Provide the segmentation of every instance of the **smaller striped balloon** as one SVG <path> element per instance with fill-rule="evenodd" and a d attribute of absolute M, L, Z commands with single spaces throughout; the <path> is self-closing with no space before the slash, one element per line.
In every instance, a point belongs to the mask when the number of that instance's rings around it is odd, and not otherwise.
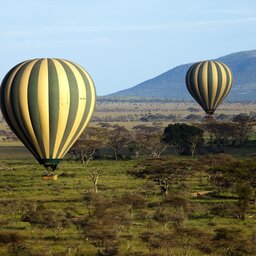
<path fill-rule="evenodd" d="M 233 78 L 232 74 L 229 68 L 223 63 L 215 61 L 202 61 L 204 62 L 199 62 L 192 65 L 187 72 L 186 77 L 186 82 L 187 88 L 191 95 L 198 103 L 204 110 L 208 115 L 212 115 L 216 109 L 223 101 L 230 91 L 232 86 Z"/>
<path fill-rule="evenodd" d="M 9 71 L 2 82 L 0 90 L 0 102 L 1 110 L 6 121 L 10 127 L 17 136 L 41 164 L 55 168 L 85 128 L 92 116 L 95 104 L 96 96 L 94 84 L 88 73 L 80 66 L 70 61 L 59 59 L 51 59 L 35 59 L 22 62 Z"/>

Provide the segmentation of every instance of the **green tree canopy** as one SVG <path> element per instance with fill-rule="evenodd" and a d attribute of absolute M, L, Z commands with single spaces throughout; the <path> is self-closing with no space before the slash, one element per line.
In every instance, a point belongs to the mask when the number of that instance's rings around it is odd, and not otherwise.
<path fill-rule="evenodd" d="M 178 123 L 174 124 L 169 124 L 164 130 L 163 141 L 169 144 L 174 146 L 179 154 L 183 155 L 187 155 L 191 153 L 193 157 L 194 156 L 195 150 L 199 143 L 203 143 L 203 137 L 204 131 L 200 128 L 192 125 L 188 125 L 183 123 Z"/>

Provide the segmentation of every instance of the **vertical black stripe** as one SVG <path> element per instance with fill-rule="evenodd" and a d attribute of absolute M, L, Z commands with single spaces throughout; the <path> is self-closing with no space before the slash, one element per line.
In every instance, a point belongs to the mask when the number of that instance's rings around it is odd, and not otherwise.
<path fill-rule="evenodd" d="M 185 82 L 189 91 L 190 91 L 190 75 L 191 71 L 194 67 L 196 64 L 192 64 L 194 65 L 191 65 L 187 71 L 185 79 Z"/>
<path fill-rule="evenodd" d="M 24 121 L 22 119 L 19 108 L 19 92 L 20 80 L 22 76 L 23 72 L 27 66 L 28 64 L 29 66 L 30 62 L 27 62 L 21 67 L 15 76 L 12 83 L 10 94 L 10 99 L 11 105 L 15 119 L 20 130 L 22 134 L 26 140 L 25 141 L 22 137 L 21 139 L 24 144 L 29 146 L 33 152 L 34 156 L 35 154 L 37 159 L 39 159 L 40 158 L 38 153 L 36 149 L 32 143 L 31 142 L 30 138 L 24 125 Z"/>
<path fill-rule="evenodd" d="M 191 76 L 192 78 L 191 73 L 193 69 L 194 71 L 194 69 L 197 64 L 198 63 L 194 64 L 189 68 L 189 69 L 186 74 L 186 76 L 185 80 L 187 88 L 193 98 L 196 99 L 196 96 L 193 90 L 192 91 L 193 82 L 191 82 Z"/>
<path fill-rule="evenodd" d="M 57 71 L 53 61 L 50 59 L 48 59 L 48 76 L 49 82 L 48 80 L 49 88 L 49 122 L 50 128 L 49 126 L 50 136 L 50 158 L 53 158 L 53 153 L 56 140 L 58 126 L 59 110 L 59 83 Z"/>
<path fill-rule="evenodd" d="M 27 146 L 29 150 L 34 156 L 37 160 L 38 159 L 38 155 L 35 154 L 31 148 L 29 148 L 30 145 L 26 142 L 23 140 L 26 138 L 22 138 L 19 134 L 11 120 L 8 114 L 6 107 L 5 97 L 6 93 L 6 87 L 10 78 L 10 77 L 12 74 L 18 67 L 20 65 L 26 62 L 21 62 L 23 63 L 20 63 L 10 70 L 4 78 L 0 89 L 0 100 L 1 110 L 6 122 L 9 126 L 10 128 L 20 140 L 23 144 Z"/>
<path fill-rule="evenodd" d="M 196 64 L 193 66 L 192 67 L 190 74 L 189 80 L 190 88 L 192 92 L 192 96 L 196 99 L 199 98 L 196 96 L 198 96 L 195 90 L 195 86 L 196 86 L 194 82 L 195 75 L 195 71 L 197 67 L 199 64 L 198 62 L 197 64 Z M 197 81 L 197 78 L 196 79 Z"/>
<path fill-rule="evenodd" d="M 203 70 L 204 66 L 206 63 L 207 62 L 202 62 L 202 63 L 199 68 L 198 75 L 197 80 L 198 78 L 198 87 L 200 96 L 199 98 L 201 103 L 202 103 L 201 105 L 206 112 L 208 107 L 206 104 L 206 99 L 204 97 L 203 86 L 204 88 L 203 77 Z"/>
<path fill-rule="evenodd" d="M 9 125 L 10 121 L 6 108 L 5 97 L 6 81 L 7 79 L 8 81 L 8 77 L 6 75 L 1 85 L 0 90 L 0 105 L 1 111 L 3 115 L 3 116 Z"/>
<path fill-rule="evenodd" d="M 1 84 L 0 93 L 0 105 L 3 116 L 5 119 L 7 123 L 11 128 L 13 131 L 15 130 L 9 117 L 6 107 L 5 97 L 6 93 L 6 87 L 9 79 L 11 75 L 21 63 L 17 65 L 8 72 L 4 78 Z"/>
<path fill-rule="evenodd" d="M 84 111 L 83 117 L 75 134 L 67 147 L 68 148 L 74 143 L 76 138 L 80 132 L 84 125 L 89 113 L 92 108 L 93 110 L 95 106 L 95 102 L 92 106 L 91 100 L 92 96 L 92 92 L 89 81 L 88 80 L 84 73 L 79 66 L 75 65 L 75 66 L 80 73 L 83 79 L 85 85 L 86 91 L 86 105 Z M 94 92 L 95 92 L 95 87 L 94 90 L 93 88 Z M 93 86 L 94 88 L 94 84 L 93 82 Z M 70 63 L 73 65 L 75 64 Z"/>
<path fill-rule="evenodd" d="M 189 82 L 191 91 L 192 93 L 191 92 L 192 97 L 196 100 L 201 107 L 204 108 L 204 105 L 201 98 L 200 99 L 200 94 L 197 93 L 195 87 L 198 85 L 195 85 L 194 79 L 197 80 L 197 84 L 198 82 L 198 78 L 196 76 L 195 72 L 197 68 L 200 64 L 201 63 L 197 63 L 193 65 L 192 68 L 189 78 Z"/>
<path fill-rule="evenodd" d="M 34 132 L 38 142 L 39 146 L 44 157 L 46 156 L 43 141 L 41 128 L 39 116 L 39 107 L 38 90 L 38 86 L 39 72 L 42 61 L 42 59 L 40 59 L 34 64 L 30 74 L 28 88 L 28 105 L 30 116 L 31 121 Z"/>
<path fill-rule="evenodd" d="M 20 63 L 13 68 L 7 73 L 2 82 L 0 90 L 0 104 L 2 113 L 4 118 L 6 122 L 10 128 L 23 143 L 25 144 L 17 131 L 16 131 L 15 127 L 10 118 L 7 111 L 6 106 L 5 96 L 7 92 L 6 93 L 6 88 L 11 75 L 16 69 L 18 66 L 22 64 L 23 63 Z"/>
<path fill-rule="evenodd" d="M 225 71 L 226 78 L 226 82 L 225 89 L 222 96 L 222 100 L 220 101 L 223 101 L 225 97 L 225 96 L 228 92 L 229 88 L 230 89 L 229 87 L 231 78 L 228 71 L 226 66 L 222 64 L 221 64 L 223 67 Z"/>
<path fill-rule="evenodd" d="M 66 73 L 68 80 L 70 92 L 70 107 L 67 122 L 66 126 L 61 143 L 56 156 L 59 157 L 59 155 L 63 148 L 66 142 L 73 127 L 76 117 L 78 109 L 79 97 L 78 87 L 76 79 L 74 74 L 68 65 L 63 61 L 59 59 L 58 60 L 61 64 L 63 67 Z"/>
<path fill-rule="evenodd" d="M 22 62 L 13 67 L 5 76 L 2 81 L 0 89 L 0 107 L 2 112 L 5 119 L 5 120 L 7 119 L 10 121 L 6 121 L 11 123 L 10 119 L 9 118 L 8 113 L 6 109 L 5 94 L 6 96 L 6 87 L 8 83 L 8 81 L 13 72 L 15 72 L 15 71 L 20 65 L 26 63 L 24 62 L 26 61 Z"/>
<path fill-rule="evenodd" d="M 217 108 L 218 104 L 219 104 L 218 99 L 220 95 L 222 87 L 223 76 L 222 73 L 220 66 L 220 63 L 214 61 L 215 67 L 216 65 L 217 73 L 218 81 L 217 90 L 214 101 L 213 107 L 216 108 Z"/>
<path fill-rule="evenodd" d="M 212 66 L 212 62 L 210 61 L 208 61 L 208 101 L 209 105 L 208 108 L 211 109 L 212 105 L 211 107 L 211 103 L 213 95 L 213 89 L 215 85 L 213 83 L 213 77 Z"/>

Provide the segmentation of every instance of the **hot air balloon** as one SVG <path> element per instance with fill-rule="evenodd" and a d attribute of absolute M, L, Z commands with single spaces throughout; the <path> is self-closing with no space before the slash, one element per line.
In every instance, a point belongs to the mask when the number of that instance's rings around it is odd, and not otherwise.
<path fill-rule="evenodd" d="M 220 62 L 214 61 L 202 61 L 204 62 L 199 62 L 192 65 L 187 72 L 186 77 L 186 82 L 187 88 L 191 95 L 199 104 L 210 117 L 219 105 L 220 105 L 231 89 L 233 80 L 232 74 L 229 68 L 224 64 Z"/>
<path fill-rule="evenodd" d="M 80 66 L 68 60 L 58 59 L 46 58 L 44 59 L 34 59 L 25 61 L 17 65 L 9 71 L 3 80 L 0 89 L 0 107 L 6 122 L 17 136 L 30 151 L 40 164 L 44 165 L 47 168 L 55 169 L 60 161 L 80 135 L 87 125 L 93 113 L 96 97 L 94 84 L 88 73 Z"/>

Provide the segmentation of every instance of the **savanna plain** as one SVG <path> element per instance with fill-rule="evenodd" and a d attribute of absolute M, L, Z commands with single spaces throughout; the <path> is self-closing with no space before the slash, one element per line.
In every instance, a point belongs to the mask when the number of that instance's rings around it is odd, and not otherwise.
<path fill-rule="evenodd" d="M 179 256 L 256 255 L 256 124 L 256 103 L 226 103 L 221 105 L 214 115 L 214 119 L 205 119 L 203 111 L 193 102 L 179 102 L 131 99 L 127 100 L 106 99 L 102 98 L 97 104 L 93 119 L 88 128 L 56 169 L 57 180 L 53 180 L 51 174 L 36 162 L 28 151 L 11 132 L 1 117 L 0 128 L 0 255 L 57 256 L 110 255 L 154 255 Z"/>

